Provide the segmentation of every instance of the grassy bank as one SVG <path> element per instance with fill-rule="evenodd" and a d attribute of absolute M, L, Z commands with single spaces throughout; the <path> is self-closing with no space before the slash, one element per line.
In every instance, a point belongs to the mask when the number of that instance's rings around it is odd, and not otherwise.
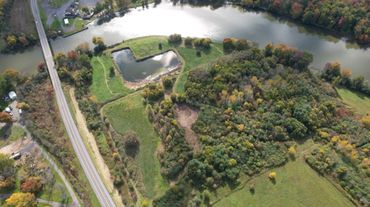
<path fill-rule="evenodd" d="M 209 62 L 218 58 L 223 55 L 223 49 L 221 43 L 215 43 L 211 44 L 211 49 L 204 51 L 202 51 L 200 56 L 196 55 L 197 50 L 193 47 L 190 48 L 183 45 L 178 46 L 174 46 L 169 44 L 166 36 L 147 36 L 128 40 L 108 51 L 108 53 L 112 52 L 113 50 L 117 50 L 129 47 L 131 49 L 136 59 L 141 59 L 146 57 L 155 55 L 164 51 L 171 49 L 175 50 L 181 57 L 180 57 L 183 63 L 183 66 L 174 87 L 174 91 L 178 93 L 184 92 L 184 86 L 187 79 L 188 72 L 195 67 L 205 63 Z M 159 44 L 162 44 L 162 49 L 159 48 Z"/>
<path fill-rule="evenodd" d="M 294 161 L 290 161 L 285 165 L 262 174 L 248 181 L 244 187 L 234 192 L 222 199 L 214 205 L 215 207 L 228 206 L 240 207 L 248 205 L 249 206 L 263 206 L 267 207 L 278 206 L 293 206 L 297 207 L 310 206 L 343 207 L 349 207 L 354 206 L 349 200 L 324 177 L 321 176 L 307 165 L 303 159 L 302 150 L 307 149 L 307 146 L 299 146 L 298 151 L 301 155 Z M 268 178 L 268 174 L 273 170 L 277 174 L 275 183 L 272 183 Z M 255 192 L 251 193 L 249 189 L 251 185 L 255 185 Z"/>
<path fill-rule="evenodd" d="M 148 118 L 145 108 L 143 104 L 143 100 L 139 92 L 130 95 L 106 105 L 103 109 L 103 113 L 109 120 L 113 127 L 118 133 L 123 134 L 130 130 L 136 132 L 139 138 L 140 144 L 140 151 L 135 161 L 140 168 L 145 188 L 145 195 L 150 198 L 153 198 L 163 194 L 166 190 L 168 186 L 167 185 L 160 174 L 160 164 L 156 156 L 156 150 L 160 142 L 160 139 L 155 132 L 153 127 Z"/>
<path fill-rule="evenodd" d="M 95 96 L 97 101 L 101 103 L 115 98 L 116 97 L 126 95 L 132 92 L 128 88 L 124 86 L 122 79 L 118 73 L 114 74 L 114 76 L 110 76 L 110 68 L 114 66 L 113 61 L 110 57 L 106 56 L 101 56 L 97 57 L 93 57 L 91 62 L 93 69 L 93 82 L 90 88 L 91 92 Z"/>
<path fill-rule="evenodd" d="M 337 91 L 340 97 L 343 101 L 343 102 L 356 111 L 360 114 L 365 115 L 370 113 L 370 97 L 367 96 L 344 88 L 336 88 Z"/>

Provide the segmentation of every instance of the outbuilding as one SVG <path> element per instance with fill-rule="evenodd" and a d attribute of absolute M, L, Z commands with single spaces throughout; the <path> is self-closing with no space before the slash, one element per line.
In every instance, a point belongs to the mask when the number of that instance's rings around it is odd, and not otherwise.
<path fill-rule="evenodd" d="M 10 91 L 8 95 L 11 100 L 15 100 L 17 97 L 16 93 L 13 91 L 11 91 L 11 93 Z"/>
<path fill-rule="evenodd" d="M 64 19 L 64 24 L 67 25 L 69 25 L 69 19 L 67 18 Z"/>

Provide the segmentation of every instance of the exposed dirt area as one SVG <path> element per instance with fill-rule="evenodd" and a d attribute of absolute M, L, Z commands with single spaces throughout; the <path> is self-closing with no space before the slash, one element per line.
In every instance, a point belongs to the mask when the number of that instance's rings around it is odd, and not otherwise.
<path fill-rule="evenodd" d="M 92 153 L 93 157 L 92 157 L 99 172 L 103 179 L 105 184 L 106 184 L 108 189 L 112 194 L 116 204 L 122 204 L 118 206 L 123 206 L 122 199 L 118 191 L 114 188 L 113 181 L 111 178 L 111 175 L 108 167 L 105 163 L 103 158 L 101 155 L 93 134 L 88 130 L 86 122 L 84 117 L 78 106 L 74 93 L 74 90 L 71 88 L 69 91 L 71 98 L 72 103 L 75 110 L 75 116 L 78 128 L 83 138 L 88 143 L 88 147 L 89 147 Z"/>
<path fill-rule="evenodd" d="M 200 146 L 199 142 L 198 137 L 192 129 L 192 125 L 195 123 L 198 118 L 198 111 L 186 105 L 178 105 L 176 109 L 176 118 L 180 126 L 185 129 L 185 138 L 188 143 L 193 149 L 196 152 L 200 150 Z"/>
<path fill-rule="evenodd" d="M 17 152 L 22 151 L 22 149 L 26 148 L 32 144 L 33 144 L 32 140 L 29 138 L 25 139 L 20 139 L 0 149 L 0 153 L 2 154 L 11 155 L 13 153 Z"/>
<path fill-rule="evenodd" d="M 11 31 L 17 33 L 34 34 L 34 36 L 36 32 L 33 20 L 32 12 L 31 11 L 30 4 L 29 0 L 14 0 L 10 15 L 10 20 L 9 22 Z"/>

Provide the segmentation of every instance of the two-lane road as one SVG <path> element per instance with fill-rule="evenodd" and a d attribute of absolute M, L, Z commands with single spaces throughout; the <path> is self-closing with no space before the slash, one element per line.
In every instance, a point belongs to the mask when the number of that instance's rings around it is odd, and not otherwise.
<path fill-rule="evenodd" d="M 68 135 L 73 146 L 75 152 L 90 184 L 98 199 L 102 207 L 115 207 L 115 204 L 112 199 L 107 189 L 103 183 L 90 157 L 79 133 L 76 125 L 73 119 L 68 105 L 61 86 L 61 82 L 56 71 L 52 53 L 42 24 L 38 7 L 37 0 L 31 0 L 31 7 L 40 41 L 45 60 L 49 73 L 56 96 L 56 98 L 60 113 Z"/>

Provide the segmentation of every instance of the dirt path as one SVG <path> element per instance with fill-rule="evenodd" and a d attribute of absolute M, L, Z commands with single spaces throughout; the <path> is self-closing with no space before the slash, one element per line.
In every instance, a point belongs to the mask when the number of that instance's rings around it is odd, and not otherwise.
<path fill-rule="evenodd" d="M 86 122 L 84 117 L 78 106 L 74 93 L 74 89 L 72 87 L 69 91 L 70 97 L 71 97 L 71 101 L 75 110 L 75 116 L 78 128 L 84 140 L 88 145 L 85 145 L 90 149 L 88 150 L 102 178 L 104 183 L 108 189 L 108 190 L 112 195 L 113 199 L 114 199 L 117 206 L 124 206 L 122 202 L 122 199 L 119 193 L 114 187 L 113 183 L 109 169 L 105 163 L 103 158 L 101 155 L 95 139 L 94 135 L 88 130 Z"/>
<path fill-rule="evenodd" d="M 109 84 L 107 78 L 107 76 L 106 71 L 107 73 L 105 65 L 102 63 L 99 57 L 97 57 L 97 59 L 102 67 L 104 72 L 104 77 L 105 83 L 110 93 L 113 95 L 116 94 L 110 89 Z"/>
<path fill-rule="evenodd" d="M 200 150 L 200 146 L 199 141 L 197 136 L 191 128 L 198 118 L 198 111 L 195 110 L 185 105 L 181 105 L 176 108 L 176 118 L 181 127 L 183 127 L 185 131 L 185 138 L 188 143 L 188 144 L 192 146 L 194 151 L 197 152 Z"/>

